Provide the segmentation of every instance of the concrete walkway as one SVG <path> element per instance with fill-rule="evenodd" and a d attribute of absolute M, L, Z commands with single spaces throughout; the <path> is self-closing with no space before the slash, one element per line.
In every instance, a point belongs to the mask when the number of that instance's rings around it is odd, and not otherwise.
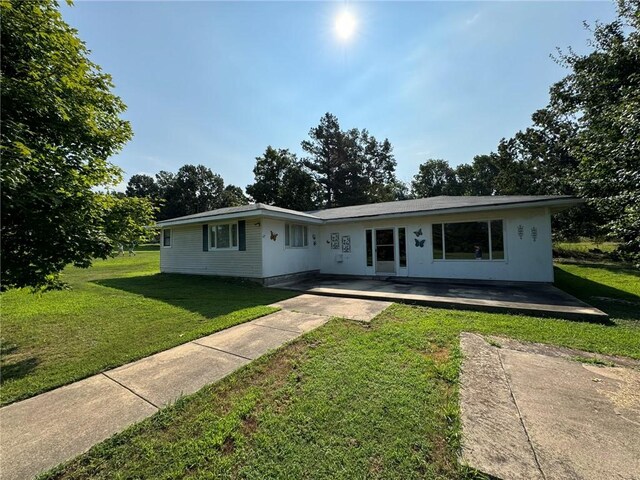
<path fill-rule="evenodd" d="M 502 479 L 633 480 L 640 478 L 640 361 L 603 357 L 564 348 L 521 343 L 508 339 L 492 338 L 500 347 L 493 346 L 480 336 L 463 332 L 461 339 L 463 358 L 460 396 L 463 433 L 462 462 L 474 468 Z M 570 358 L 589 357 L 614 362 L 615 367 L 583 363 Z"/>
<path fill-rule="evenodd" d="M 504 313 L 514 313 L 538 316 L 605 322 L 609 318 L 606 313 L 583 302 L 552 285 L 542 284 L 527 284 L 508 282 L 489 282 L 431 281 L 393 277 L 379 279 L 323 276 L 317 276 L 293 282 L 270 285 L 274 288 L 286 289 L 318 295 L 379 300 L 423 305 L 441 308 L 463 309 Z"/>
<path fill-rule="evenodd" d="M 30 478 L 82 453 L 95 444 L 147 417 L 184 395 L 194 393 L 206 385 L 218 381 L 252 360 L 325 323 L 333 316 L 369 321 L 391 303 L 351 299 L 338 302 L 331 298 L 302 295 L 273 305 L 283 310 L 187 343 L 140 360 L 0 409 L 0 477 L 4 480 L 21 480 Z"/>

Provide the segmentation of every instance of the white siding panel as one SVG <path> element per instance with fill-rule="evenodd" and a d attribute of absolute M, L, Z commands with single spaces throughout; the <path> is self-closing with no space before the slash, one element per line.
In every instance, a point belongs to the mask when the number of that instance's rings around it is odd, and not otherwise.
<path fill-rule="evenodd" d="M 161 272 L 227 276 L 257 278 L 262 278 L 262 245 L 260 219 L 246 219 L 246 251 L 231 250 L 203 251 L 202 230 L 202 224 L 172 227 L 171 248 L 161 248 L 161 255 L 160 266 Z"/>
<path fill-rule="evenodd" d="M 319 270 L 320 264 L 319 226 L 308 224 L 308 247 L 292 248 L 285 246 L 285 222 L 281 220 L 262 218 L 263 262 L 263 277 L 269 277 Z M 275 240 L 271 238 L 272 233 L 276 235 Z"/>

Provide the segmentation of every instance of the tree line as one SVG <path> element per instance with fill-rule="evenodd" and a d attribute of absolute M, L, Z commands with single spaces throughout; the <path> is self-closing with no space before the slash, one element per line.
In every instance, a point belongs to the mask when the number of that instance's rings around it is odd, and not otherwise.
<path fill-rule="evenodd" d="M 310 130 L 310 139 L 302 141 L 302 149 L 310 155 L 301 159 L 287 149 L 278 149 L 268 146 L 263 155 L 257 157 L 254 169 L 255 182 L 246 187 L 246 193 L 238 186 L 226 185 L 222 177 L 204 165 L 184 165 L 175 173 L 160 171 L 155 177 L 145 174 L 134 174 L 128 182 L 125 193 L 128 197 L 147 198 L 157 207 L 157 219 L 161 220 L 221 208 L 246 204 L 252 201 L 301 211 L 395 200 L 408 197 L 406 186 L 397 180 L 395 173 L 396 164 L 388 138 L 380 142 L 366 130 L 351 129 L 343 132 L 335 115 L 328 113 L 321 118 L 319 125 Z"/>

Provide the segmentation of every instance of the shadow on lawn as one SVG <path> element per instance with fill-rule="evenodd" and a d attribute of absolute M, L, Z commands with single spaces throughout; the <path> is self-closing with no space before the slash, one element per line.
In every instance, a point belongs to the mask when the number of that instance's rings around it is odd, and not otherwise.
<path fill-rule="evenodd" d="M 3 363 L 0 369 L 0 383 L 3 383 L 9 380 L 16 380 L 26 376 L 34 370 L 39 363 L 38 359 L 33 357 L 13 362 Z"/>
<path fill-rule="evenodd" d="M 156 300 L 197 313 L 209 318 L 227 314 L 240 310 L 253 307 L 267 305 L 297 295 L 297 293 L 265 288 L 253 282 L 204 276 L 157 273 L 159 274 L 105 279 L 92 281 L 96 284 L 124 291 Z"/>
<path fill-rule="evenodd" d="M 628 292 L 578 276 L 558 268 L 554 268 L 555 278 L 555 286 L 576 297 L 606 312 L 613 318 L 618 318 L 628 320 L 640 320 L 640 297 Z M 618 271 L 621 269 L 614 266 L 609 268 L 599 265 L 598 268 L 603 268 L 613 271 Z"/>
<path fill-rule="evenodd" d="M 15 380 L 24 377 L 34 370 L 39 363 L 39 360 L 35 357 L 28 358 L 16 361 L 12 361 L 10 357 L 18 351 L 18 346 L 14 344 L 5 342 L 0 342 L 0 355 L 1 359 L 0 372 L 0 384 L 8 380 Z"/>

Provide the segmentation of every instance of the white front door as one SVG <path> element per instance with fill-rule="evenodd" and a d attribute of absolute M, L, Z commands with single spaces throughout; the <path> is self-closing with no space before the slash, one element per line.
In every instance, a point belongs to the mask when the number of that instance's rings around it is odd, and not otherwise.
<path fill-rule="evenodd" d="M 383 229 L 375 229 L 375 270 L 376 274 L 394 274 L 396 269 L 395 252 L 396 252 L 395 241 L 394 228 L 387 228 Z"/>

